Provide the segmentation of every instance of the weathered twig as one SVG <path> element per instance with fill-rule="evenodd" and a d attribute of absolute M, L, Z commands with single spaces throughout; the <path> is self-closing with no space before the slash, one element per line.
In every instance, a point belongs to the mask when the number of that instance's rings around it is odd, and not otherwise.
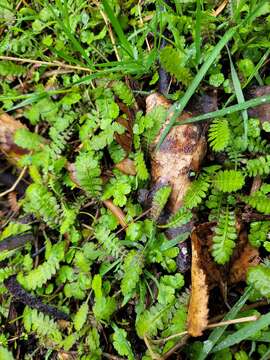
<path fill-rule="evenodd" d="M 13 295 L 16 300 L 32 308 L 36 308 L 37 310 L 49 315 L 53 317 L 54 319 L 59 320 L 69 320 L 69 315 L 63 312 L 52 306 L 45 304 L 38 298 L 33 296 L 23 289 L 16 279 L 15 275 L 6 279 L 4 283 L 9 292 Z"/>
<path fill-rule="evenodd" d="M 12 236 L 10 236 L 0 241 L 0 251 L 8 250 L 12 250 L 22 246 L 26 244 L 28 241 L 33 242 L 34 240 L 34 236 L 30 233 L 23 233 L 25 234 L 20 234 Z"/>

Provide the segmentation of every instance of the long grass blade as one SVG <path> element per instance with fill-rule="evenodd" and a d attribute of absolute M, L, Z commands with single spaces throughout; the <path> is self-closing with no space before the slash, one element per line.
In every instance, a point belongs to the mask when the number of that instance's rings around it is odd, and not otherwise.
<path fill-rule="evenodd" d="M 232 334 L 228 335 L 225 339 L 215 346 L 212 352 L 216 352 L 225 348 L 228 348 L 236 344 L 237 344 L 251 336 L 255 334 L 259 331 L 270 325 L 270 313 L 263 315 L 256 321 L 244 326 L 240 329 Z"/>
<path fill-rule="evenodd" d="M 198 355 L 197 360 L 202 360 L 206 359 L 208 355 L 215 345 L 219 340 L 225 331 L 227 327 L 228 326 L 223 326 L 225 327 L 219 327 L 212 331 L 208 339 L 209 340 L 204 341 L 203 346 L 199 354 Z M 235 318 L 248 299 L 250 294 L 252 290 L 252 287 L 247 287 L 244 293 L 241 297 L 237 302 L 226 315 L 223 320 L 231 320 Z"/>
<path fill-rule="evenodd" d="M 270 49 L 267 49 L 263 56 L 262 56 L 260 60 L 254 68 L 253 71 L 242 87 L 242 89 L 245 89 L 247 86 L 256 75 L 267 59 L 270 53 Z M 235 98 L 235 94 L 232 94 L 226 102 L 224 106 L 225 107 L 227 107 Z"/>
<path fill-rule="evenodd" d="M 246 102 L 242 91 L 241 84 L 234 66 L 231 56 L 229 48 L 226 45 L 229 57 L 231 72 L 232 79 L 236 97 L 239 104 Z M 242 116 L 244 125 L 244 141 L 245 147 L 247 146 L 247 142 L 248 122 L 248 114 L 246 109 L 241 111 Z"/>
<path fill-rule="evenodd" d="M 197 122 L 218 117 L 226 116 L 235 112 L 241 111 L 249 108 L 258 106 L 263 104 L 270 103 L 270 94 L 269 94 L 246 101 L 244 103 L 233 105 L 229 107 L 219 110 L 205 114 L 190 118 L 186 120 L 179 122 L 175 124 L 178 125 Z"/>
<path fill-rule="evenodd" d="M 197 0 L 196 11 L 195 33 L 195 40 L 194 38 L 196 54 L 195 60 L 197 66 L 198 65 L 200 61 L 201 55 L 201 21 L 202 7 L 201 0 Z"/>

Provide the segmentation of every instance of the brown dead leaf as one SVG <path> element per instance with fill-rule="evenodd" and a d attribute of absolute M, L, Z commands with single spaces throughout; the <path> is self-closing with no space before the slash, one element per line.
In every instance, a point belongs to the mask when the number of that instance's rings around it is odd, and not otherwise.
<path fill-rule="evenodd" d="M 0 150 L 7 158 L 12 164 L 17 164 L 18 160 L 20 159 L 21 155 L 26 154 L 28 151 L 17 146 L 14 142 L 14 137 L 16 130 L 22 128 L 26 128 L 20 121 L 15 119 L 7 114 L 4 113 L 0 115 Z"/>
<path fill-rule="evenodd" d="M 120 124 L 127 129 L 126 130 L 123 134 L 115 134 L 115 139 L 118 144 L 128 153 L 130 153 L 132 149 L 132 129 L 130 126 L 130 125 L 129 121 L 123 118 L 118 118 L 117 121 Z"/>
<path fill-rule="evenodd" d="M 125 159 L 115 165 L 115 169 L 116 168 L 122 172 L 128 175 L 132 175 L 135 176 L 136 174 L 136 169 L 135 162 L 132 160 L 128 158 Z"/>
<path fill-rule="evenodd" d="M 77 355 L 75 352 L 75 354 L 67 352 L 61 351 L 59 351 L 58 354 L 58 359 L 61 360 L 75 360 L 77 359 Z"/>
<path fill-rule="evenodd" d="M 259 253 L 258 249 L 250 245 L 248 241 L 248 237 L 246 231 L 242 231 L 239 236 L 239 239 L 233 255 L 231 261 L 230 271 L 229 276 L 229 283 L 234 284 L 246 280 L 246 275 L 249 267 L 254 266 L 260 263 Z"/>
<path fill-rule="evenodd" d="M 169 133 L 158 150 L 154 152 L 154 149 L 157 144 L 164 129 L 170 120 L 170 116 L 165 122 L 151 146 L 153 149 L 150 154 L 151 160 L 151 175 L 153 184 L 157 186 L 159 184 L 169 184 L 172 188 L 171 195 L 168 204 L 168 209 L 171 213 L 175 213 L 183 203 L 183 198 L 191 184 L 189 177 L 189 171 L 198 171 L 202 160 L 206 152 L 206 141 L 202 126 L 197 124 L 189 124 L 174 126 Z M 158 106 L 162 106 L 166 108 L 170 107 L 170 102 L 160 94 L 155 93 L 147 97 L 146 102 L 146 112 L 148 113 L 154 108 Z M 190 113 L 184 112 L 178 120 L 180 121 L 191 117 Z"/>
<path fill-rule="evenodd" d="M 112 201 L 110 200 L 104 200 L 103 203 L 113 214 L 117 219 L 119 224 L 124 228 L 128 227 L 125 219 L 125 215 L 123 211 L 118 206 L 114 205 Z"/>
<path fill-rule="evenodd" d="M 191 295 L 188 312 L 188 333 L 192 336 L 196 337 L 202 335 L 203 331 L 207 326 L 208 322 L 208 300 L 209 296 L 208 291 L 207 276 L 205 271 L 201 265 L 201 245 L 196 232 L 194 230 L 191 235 L 192 245 L 192 256 L 191 279 L 192 284 L 191 289 Z"/>
<path fill-rule="evenodd" d="M 133 130 L 132 130 L 134 119 L 134 113 L 131 108 L 130 108 L 121 102 L 117 102 L 118 105 L 121 111 L 121 112 L 125 114 L 125 118 L 123 117 L 119 117 L 117 121 L 120 124 L 126 128 L 126 129 L 125 133 L 121 134 L 115 134 L 115 139 L 122 148 L 128 153 L 130 153 L 132 149 L 133 141 Z"/>

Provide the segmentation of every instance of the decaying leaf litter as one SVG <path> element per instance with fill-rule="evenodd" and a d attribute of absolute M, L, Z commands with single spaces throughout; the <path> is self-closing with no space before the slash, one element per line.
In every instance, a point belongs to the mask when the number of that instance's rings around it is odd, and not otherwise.
<path fill-rule="evenodd" d="M 267 358 L 269 333 L 269 247 L 270 214 L 268 177 L 270 172 L 269 143 L 269 92 L 267 34 L 270 9 L 267 1 L 221 2 L 128 2 L 106 1 L 87 4 L 78 0 L 73 2 L 8 3 L 2 0 L 0 14 L 3 19 L 0 72 L 2 83 L 0 126 L 1 172 L 1 223 L 0 246 L 1 315 L 0 358 L 112 359 L 223 358 L 230 359 Z M 39 51 L 35 50 L 35 41 L 40 43 Z M 7 27 L 11 23 L 22 31 Z"/>

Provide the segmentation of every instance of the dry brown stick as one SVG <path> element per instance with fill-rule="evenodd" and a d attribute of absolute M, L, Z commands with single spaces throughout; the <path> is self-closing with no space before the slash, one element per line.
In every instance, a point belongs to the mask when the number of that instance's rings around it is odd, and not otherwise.
<path fill-rule="evenodd" d="M 144 337 L 144 341 L 147 348 L 149 352 L 152 359 L 155 360 L 160 360 L 160 356 L 158 354 L 154 353 L 154 352 L 151 347 L 150 343 L 146 335 Z"/>
<path fill-rule="evenodd" d="M 117 60 L 120 61 L 120 57 L 116 46 L 116 42 L 114 36 L 110 23 L 106 15 L 103 10 L 102 10 L 99 2 L 95 0 L 92 1 L 95 3 L 99 10 L 103 18 L 105 23 L 108 28 L 109 34 L 113 47 Z"/>
<path fill-rule="evenodd" d="M 175 354 L 175 352 L 182 348 L 186 343 L 187 341 L 190 337 L 191 336 L 187 334 L 183 336 L 180 341 L 169 350 L 162 356 L 160 360 L 164 360 L 168 359 L 171 355 Z"/>
<path fill-rule="evenodd" d="M 15 190 L 17 186 L 22 179 L 25 174 L 27 167 L 26 165 L 21 171 L 19 176 L 12 186 L 10 188 L 5 191 L 1 193 L 0 192 L 0 197 L 2 197 L 6 195 Z"/>
<path fill-rule="evenodd" d="M 218 7 L 217 9 L 212 11 L 212 15 L 216 17 L 224 10 L 229 1 L 230 0 L 224 0 Z"/>
<path fill-rule="evenodd" d="M 254 321 L 258 320 L 258 317 L 254 315 L 252 316 L 244 317 L 230 320 L 222 321 L 220 322 L 207 325 L 206 329 L 217 328 L 215 327 L 225 326 L 229 325 L 242 323 L 245 322 Z M 168 341 L 177 337 L 180 337 L 189 333 L 187 331 L 183 331 L 185 332 L 178 333 L 162 339 L 152 340 L 153 343 L 163 343 Z"/>
<path fill-rule="evenodd" d="M 0 60 L 4 60 L 17 62 L 28 63 L 39 65 L 43 65 L 57 67 L 66 68 L 66 69 L 82 71 L 88 72 L 92 72 L 93 71 L 89 68 L 79 66 L 75 66 L 71 65 L 56 61 L 50 62 L 37 60 L 26 58 L 22 58 L 7 56 L 0 56 Z"/>

